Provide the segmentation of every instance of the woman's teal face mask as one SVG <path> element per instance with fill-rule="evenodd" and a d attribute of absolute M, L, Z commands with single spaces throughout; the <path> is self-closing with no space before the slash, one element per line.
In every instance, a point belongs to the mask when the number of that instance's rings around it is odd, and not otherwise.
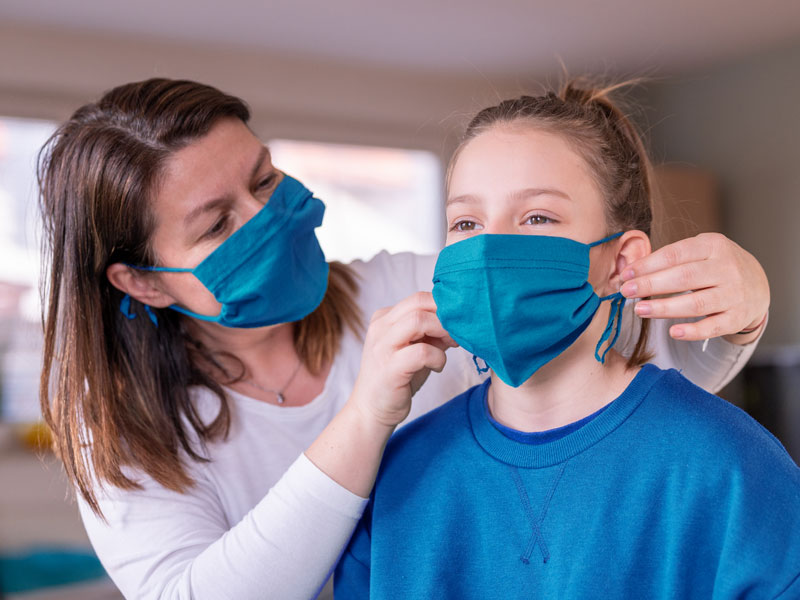
<path fill-rule="evenodd" d="M 329 268 L 314 231 L 322 222 L 325 205 L 295 179 L 285 176 L 262 209 L 227 239 L 195 268 L 174 268 L 128 265 L 136 268 L 151 271 L 192 273 L 223 306 L 218 316 L 201 315 L 177 305 L 169 306 L 174 310 L 201 320 L 215 322 L 228 327 L 250 328 L 300 320 L 318 307 L 327 289 Z M 130 318 L 135 317 L 129 312 L 130 300 L 126 295 L 121 306 L 122 312 Z M 156 316 L 147 308 L 151 319 L 157 324 Z"/>
<path fill-rule="evenodd" d="M 619 293 L 599 298 L 588 281 L 590 263 L 589 252 L 592 247 L 609 241 L 623 234 L 619 233 L 590 244 L 584 244 L 567 238 L 535 235 L 480 234 L 446 247 L 441 251 L 435 267 L 433 293 L 439 319 L 452 338 L 475 356 L 475 365 L 481 373 L 489 369 L 478 367 L 477 358 L 481 358 L 503 382 L 516 388 L 528 379 L 542 366 L 557 356 L 573 343 L 589 325 L 603 300 L 613 301 L 608 322 L 594 355 L 601 363 L 618 338 L 624 297 Z M 601 356 L 600 348 L 611 336 L 612 328 L 615 334 Z"/>

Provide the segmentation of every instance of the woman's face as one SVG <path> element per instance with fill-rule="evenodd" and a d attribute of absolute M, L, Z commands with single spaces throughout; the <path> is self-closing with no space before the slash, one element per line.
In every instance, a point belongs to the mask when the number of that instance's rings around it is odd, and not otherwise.
<path fill-rule="evenodd" d="M 521 124 L 495 126 L 472 139 L 462 148 L 451 170 L 446 204 L 447 232 L 446 245 L 483 233 L 541 235 L 565 237 L 584 243 L 594 242 L 607 235 L 602 195 L 586 163 L 561 136 Z M 605 245 L 592 249 L 593 267 L 600 252 L 606 251 Z M 591 270 L 589 280 L 596 285 L 601 283 Z"/>
<path fill-rule="evenodd" d="M 206 135 L 175 153 L 168 161 L 153 202 L 156 225 L 152 241 L 158 266 L 192 268 L 201 262 L 226 239 L 262 208 L 283 176 L 272 164 L 268 150 L 239 119 L 231 118 L 218 121 Z M 159 288 L 174 298 L 177 303 L 197 313 L 212 316 L 219 314 L 221 306 L 206 287 L 190 273 L 155 273 L 150 276 L 159 278 Z"/>

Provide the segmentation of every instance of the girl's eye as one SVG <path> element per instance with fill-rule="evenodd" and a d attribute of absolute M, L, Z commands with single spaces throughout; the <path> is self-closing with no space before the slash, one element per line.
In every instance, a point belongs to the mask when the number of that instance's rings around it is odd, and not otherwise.
<path fill-rule="evenodd" d="M 475 229 L 479 226 L 474 222 L 466 220 L 456 222 L 451 228 L 451 231 L 456 231 L 463 232 L 476 230 Z"/>
<path fill-rule="evenodd" d="M 534 214 L 526 219 L 526 223 L 532 225 L 541 225 L 551 223 L 554 221 L 550 218 L 540 214 Z"/>

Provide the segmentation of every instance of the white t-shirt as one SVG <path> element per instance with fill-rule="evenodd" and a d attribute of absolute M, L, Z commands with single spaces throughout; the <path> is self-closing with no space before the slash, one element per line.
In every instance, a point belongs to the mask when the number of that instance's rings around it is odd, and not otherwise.
<path fill-rule="evenodd" d="M 359 370 L 363 342 L 348 329 L 321 394 L 304 407 L 277 407 L 228 390 L 233 418 L 228 438 L 207 446 L 208 463 L 189 463 L 188 469 L 196 484 L 183 495 L 166 489 L 145 475 L 128 471 L 144 488 L 132 492 L 107 487 L 97 495 L 107 523 L 103 522 L 80 500 L 79 506 L 90 539 L 106 570 L 127 598 L 150 599 L 160 598 L 206 600 L 265 598 L 289 599 L 332 598 L 331 585 L 324 586 L 364 509 L 367 501 L 347 491 L 314 466 L 303 454 L 348 399 Z M 670 323 L 654 319 L 651 340 L 657 366 L 680 368 L 686 376 L 712 392 L 722 387 L 745 363 L 756 345 L 737 346 L 720 339 L 711 340 L 703 353 L 701 343 L 674 341 L 666 334 Z M 360 277 L 357 301 L 366 321 L 376 309 L 392 305 L 416 291 L 430 289 L 435 258 L 406 254 L 390 255 L 384 252 L 367 262 L 356 261 L 351 266 Z M 468 353 L 460 349 L 450 349 L 444 372 L 432 375 L 415 396 L 409 420 L 445 402 L 481 380 Z M 630 353 L 638 333 L 637 320 L 628 305 L 617 349 Z M 216 416 L 219 401 L 207 389 L 196 389 L 193 397 L 203 419 Z"/>

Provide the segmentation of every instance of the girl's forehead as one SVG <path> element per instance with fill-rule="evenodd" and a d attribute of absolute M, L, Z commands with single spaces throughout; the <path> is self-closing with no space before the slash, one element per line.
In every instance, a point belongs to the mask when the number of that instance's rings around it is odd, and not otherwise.
<path fill-rule="evenodd" d="M 476 160 L 498 162 L 508 162 L 511 158 L 513 163 L 520 163 L 530 158 L 568 160 L 573 162 L 582 161 L 581 157 L 573 150 L 564 135 L 549 131 L 529 125 L 501 124 L 487 129 L 466 142 L 462 147 L 456 159 L 456 166 L 465 159 L 472 161 Z"/>
<path fill-rule="evenodd" d="M 471 139 L 462 146 L 452 165 L 449 181 L 448 197 L 454 197 L 464 194 L 478 194 L 497 193 L 502 190 L 533 188 L 560 188 L 569 196 L 584 195 L 587 187 L 597 189 L 591 170 L 584 160 L 571 146 L 564 136 L 533 127 L 498 125 L 483 132 Z"/>

